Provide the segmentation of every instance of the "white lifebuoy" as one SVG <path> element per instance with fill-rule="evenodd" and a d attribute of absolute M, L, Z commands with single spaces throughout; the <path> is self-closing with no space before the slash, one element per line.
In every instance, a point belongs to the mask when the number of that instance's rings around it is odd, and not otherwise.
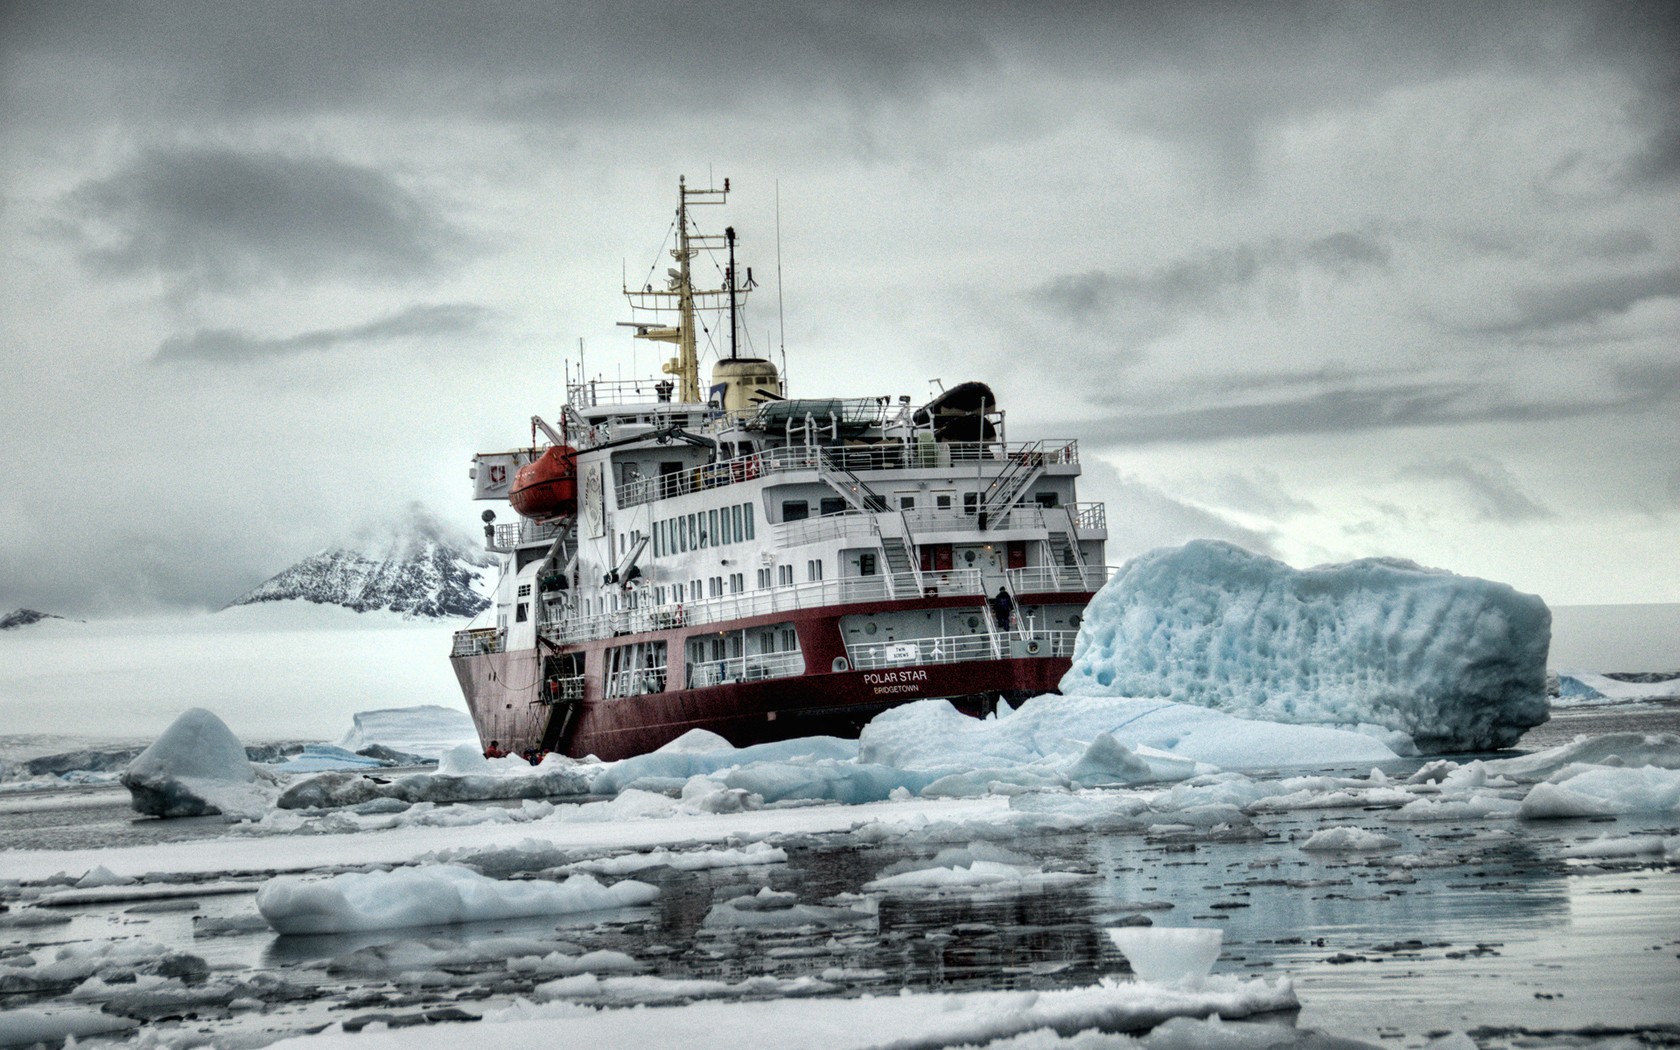
<path fill-rule="evenodd" d="M 1040 650 L 1040 642 L 1036 639 L 1032 639 L 1027 642 L 1025 648 L 1028 655 L 1037 655 Z"/>

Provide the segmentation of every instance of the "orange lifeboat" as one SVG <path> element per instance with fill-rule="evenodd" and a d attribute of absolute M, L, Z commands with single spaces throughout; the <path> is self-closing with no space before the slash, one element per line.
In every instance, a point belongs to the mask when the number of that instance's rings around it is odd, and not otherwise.
<path fill-rule="evenodd" d="M 535 460 L 517 470 L 509 492 L 509 501 L 516 512 L 528 518 L 541 519 L 574 514 L 577 506 L 577 450 L 567 445 L 553 445 Z"/>

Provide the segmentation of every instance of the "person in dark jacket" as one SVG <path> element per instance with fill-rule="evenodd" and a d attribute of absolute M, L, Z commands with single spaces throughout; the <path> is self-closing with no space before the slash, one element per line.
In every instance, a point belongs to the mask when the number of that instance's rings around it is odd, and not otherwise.
<path fill-rule="evenodd" d="M 990 600 L 992 612 L 1000 630 L 1010 630 L 1013 610 L 1013 602 L 1006 589 L 1000 586 L 999 592 Z"/>

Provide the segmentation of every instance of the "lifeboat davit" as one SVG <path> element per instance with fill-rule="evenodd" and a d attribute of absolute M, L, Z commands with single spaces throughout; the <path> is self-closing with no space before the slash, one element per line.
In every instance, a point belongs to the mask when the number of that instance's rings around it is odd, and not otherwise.
<path fill-rule="evenodd" d="M 549 447 L 542 455 L 517 471 L 509 491 L 509 501 L 516 512 L 525 517 L 539 520 L 576 513 L 577 503 L 577 450 L 568 445 L 555 445 Z"/>

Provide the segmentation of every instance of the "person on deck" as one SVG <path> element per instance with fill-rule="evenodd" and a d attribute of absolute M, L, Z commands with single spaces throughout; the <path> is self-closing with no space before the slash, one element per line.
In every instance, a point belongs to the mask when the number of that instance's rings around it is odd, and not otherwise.
<path fill-rule="evenodd" d="M 990 601 L 993 614 L 1000 630 L 1007 631 L 1011 629 L 1011 622 L 1013 607 L 1013 601 L 1005 588 L 1000 587 L 999 591 Z"/>

